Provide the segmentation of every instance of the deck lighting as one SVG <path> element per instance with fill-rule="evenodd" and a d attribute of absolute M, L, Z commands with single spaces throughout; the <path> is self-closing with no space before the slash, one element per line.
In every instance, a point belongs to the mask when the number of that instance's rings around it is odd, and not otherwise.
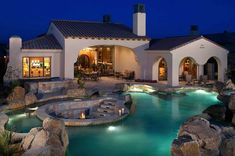
<path fill-rule="evenodd" d="M 125 112 L 125 109 L 123 107 L 121 110 L 122 114 L 126 113 Z"/>
<path fill-rule="evenodd" d="M 80 115 L 80 119 L 85 119 L 85 113 L 83 111 Z"/>
<path fill-rule="evenodd" d="M 123 115 L 122 114 L 122 110 L 120 108 L 118 111 L 119 116 Z"/>

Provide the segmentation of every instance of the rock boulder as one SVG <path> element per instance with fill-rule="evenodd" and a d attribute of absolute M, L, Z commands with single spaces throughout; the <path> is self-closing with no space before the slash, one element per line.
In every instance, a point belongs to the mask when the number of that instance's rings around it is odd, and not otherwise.
<path fill-rule="evenodd" d="M 226 115 L 226 107 L 223 105 L 211 105 L 213 106 L 209 106 L 205 111 L 204 109 L 203 113 L 207 113 L 209 115 L 213 118 L 217 120 L 224 120 Z"/>
<path fill-rule="evenodd" d="M 22 149 L 25 151 L 23 155 L 24 156 L 50 156 L 54 155 L 59 156 L 64 156 L 65 154 L 66 149 L 68 145 L 68 136 L 66 131 L 65 128 L 64 122 L 60 120 L 48 118 L 46 118 L 43 122 L 43 127 L 41 128 L 33 128 L 26 137 L 22 140 L 21 145 Z"/>
<path fill-rule="evenodd" d="M 171 148 L 171 152 L 172 156 L 198 156 L 200 155 L 200 151 L 198 142 L 193 140 L 190 136 L 181 136 L 179 137 L 173 141 Z"/>
<path fill-rule="evenodd" d="M 72 89 L 68 89 L 67 91 L 67 95 L 68 97 L 72 97 L 77 98 L 82 97 L 86 95 L 86 92 L 84 88 L 74 88 Z"/>
<path fill-rule="evenodd" d="M 17 88 L 16 86 L 7 98 L 7 102 L 9 102 L 19 100 L 24 100 L 25 94 L 25 89 L 23 87 L 17 86 Z"/>
<path fill-rule="evenodd" d="M 226 87 L 226 89 L 235 90 L 235 85 L 230 78 L 226 83 L 225 89 Z"/>
<path fill-rule="evenodd" d="M 229 105 L 228 105 L 230 110 L 234 112 L 235 114 L 235 94 L 231 94 L 230 96 Z"/>
<path fill-rule="evenodd" d="M 219 146 L 221 142 L 221 129 L 217 126 L 213 124 L 212 124 L 206 119 L 199 117 L 192 117 L 181 126 L 179 132 L 178 136 L 186 136 L 184 135 L 190 136 L 193 140 L 198 142 L 200 148 L 204 149 L 206 153 L 207 152 L 209 151 L 215 153 L 219 153 Z"/>
<path fill-rule="evenodd" d="M 235 156 L 235 136 L 232 137 L 224 139 L 221 145 L 220 150 L 221 156 Z"/>
<path fill-rule="evenodd" d="M 33 104 L 37 102 L 37 98 L 34 93 L 30 92 L 26 94 L 25 97 L 25 104 L 26 106 L 29 105 Z"/>

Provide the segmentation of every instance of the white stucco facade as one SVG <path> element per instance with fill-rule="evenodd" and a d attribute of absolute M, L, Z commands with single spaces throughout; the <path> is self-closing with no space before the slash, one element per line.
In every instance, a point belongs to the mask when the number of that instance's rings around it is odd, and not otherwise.
<path fill-rule="evenodd" d="M 218 66 L 218 80 L 220 81 L 224 81 L 225 79 L 225 73 L 227 69 L 227 60 L 228 50 L 227 50 L 207 39 L 203 37 L 200 37 L 200 38 L 192 42 L 186 44 L 182 46 L 174 48 L 174 49 L 162 51 L 156 50 L 152 50 L 147 52 L 148 58 L 148 66 L 151 67 L 152 65 L 152 69 L 148 71 L 149 77 L 153 77 L 151 78 L 158 81 L 158 64 L 160 59 L 163 58 L 166 60 L 167 66 L 167 76 L 168 84 L 174 86 L 178 86 L 179 84 L 179 76 L 181 73 L 179 70 L 181 61 L 185 58 L 191 58 L 196 62 L 197 66 L 197 76 L 199 79 L 199 76 L 203 75 L 203 67 L 207 62 L 210 58 L 214 58 L 217 62 Z"/>
<path fill-rule="evenodd" d="M 123 72 L 126 70 L 135 71 L 135 79 L 154 80 L 159 81 L 159 64 L 162 58 L 164 59 L 167 65 L 167 83 L 172 86 L 179 86 L 179 77 L 182 72 L 180 66 L 181 63 L 184 58 L 191 58 L 196 64 L 197 74 L 197 78 L 204 74 L 204 66 L 210 58 L 214 58 L 216 60 L 218 67 L 218 71 L 217 76 L 219 81 L 225 81 L 225 73 L 227 69 L 227 59 L 228 51 L 215 43 L 203 37 L 199 37 L 189 42 L 186 42 L 165 50 L 161 50 L 161 48 L 151 49 L 150 39 L 146 35 L 146 15 L 144 11 L 140 12 L 135 12 L 133 15 L 133 27 L 132 31 L 118 24 L 113 28 L 118 31 L 118 33 L 109 28 L 107 23 L 100 23 L 102 24 L 93 23 L 80 22 L 83 30 L 79 32 L 77 36 L 73 34 L 76 29 L 73 22 L 77 22 L 79 21 L 69 21 L 68 25 L 62 21 L 57 21 L 56 24 L 52 22 L 49 27 L 46 36 L 53 36 L 53 45 L 55 41 L 59 43 L 53 48 L 51 48 L 48 42 L 48 38 L 44 39 L 43 42 L 45 46 L 41 45 L 42 41 L 39 42 L 36 38 L 38 44 L 35 49 L 35 43 L 33 42 L 27 45 L 34 48 L 25 48 L 22 43 L 22 39 L 19 37 L 11 37 L 9 40 L 9 66 L 19 69 L 22 74 L 22 57 L 51 57 L 51 72 L 50 77 L 74 78 L 74 63 L 78 60 L 79 53 L 82 49 L 97 46 L 110 46 L 114 47 L 113 69 L 117 72 Z M 98 27 L 103 33 L 109 32 L 106 38 L 102 33 L 97 36 L 93 36 Z M 84 27 L 87 26 L 89 27 L 93 24 L 95 26 L 89 29 L 93 31 L 91 35 Z M 88 34 L 88 36 L 84 36 L 84 31 Z M 115 24 L 110 23 L 112 27 Z M 19 78 L 23 78 L 21 74 Z M 66 28 L 63 24 L 68 26 Z M 60 24 L 58 28 L 58 23 Z"/>

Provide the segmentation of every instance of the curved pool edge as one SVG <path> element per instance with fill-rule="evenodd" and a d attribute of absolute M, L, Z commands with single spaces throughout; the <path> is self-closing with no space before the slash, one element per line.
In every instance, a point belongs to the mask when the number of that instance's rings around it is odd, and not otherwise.
<path fill-rule="evenodd" d="M 61 120 L 66 124 L 64 125 L 69 127 L 82 126 L 80 127 L 85 126 L 99 125 L 112 123 L 120 121 L 126 118 L 130 113 L 129 109 L 125 106 L 125 101 L 116 98 L 114 99 L 118 101 L 117 104 L 118 105 L 120 105 L 121 102 L 122 107 L 126 108 L 125 109 L 125 113 L 120 116 L 115 115 L 101 118 L 91 119 L 67 119 L 54 117 L 50 115 L 46 112 L 46 108 L 47 109 L 49 105 L 53 105 L 51 104 L 47 104 L 40 107 L 36 110 L 36 114 L 37 118 L 38 118 L 42 121 L 47 118 L 56 118 Z M 106 98 L 96 99 L 92 101 L 98 101 L 99 103 L 104 100 L 109 100 L 114 98 L 110 98 L 104 97 Z M 79 102 L 84 102 L 82 101 L 76 101 Z M 59 103 L 54 103 L 57 104 Z"/>

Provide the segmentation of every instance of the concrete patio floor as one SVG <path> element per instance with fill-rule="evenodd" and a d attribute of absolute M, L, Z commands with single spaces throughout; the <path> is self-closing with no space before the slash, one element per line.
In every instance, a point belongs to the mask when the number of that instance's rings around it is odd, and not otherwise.
<path fill-rule="evenodd" d="M 96 88 L 101 91 L 106 92 L 112 92 L 114 89 L 115 84 L 120 83 L 138 84 L 144 84 L 149 85 L 156 88 L 157 87 L 170 87 L 166 84 L 167 82 L 154 83 L 138 82 L 133 81 L 135 80 L 130 80 L 118 79 L 114 77 L 102 77 L 97 81 L 85 81 L 85 88 L 89 90 L 89 89 L 93 89 Z"/>

